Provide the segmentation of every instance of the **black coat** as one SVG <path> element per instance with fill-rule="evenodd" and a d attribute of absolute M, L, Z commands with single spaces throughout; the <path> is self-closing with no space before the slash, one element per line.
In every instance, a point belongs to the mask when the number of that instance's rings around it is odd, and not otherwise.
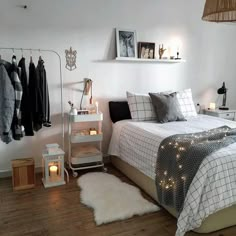
<path fill-rule="evenodd" d="M 30 109 L 32 117 L 33 127 L 34 130 L 37 131 L 41 129 L 42 127 L 42 96 L 41 92 L 39 88 L 39 79 L 37 75 L 35 66 L 33 62 L 31 62 L 29 66 L 29 93 Z"/>
<path fill-rule="evenodd" d="M 23 92 L 21 104 L 21 124 L 24 126 L 25 130 L 25 135 L 28 136 L 33 136 L 34 134 L 32 124 L 32 117 L 30 107 L 30 101 L 29 96 L 28 83 L 26 69 L 25 62 L 25 58 L 22 57 L 18 64 L 18 67 L 21 68 L 21 74 L 20 78 L 23 90 Z"/>
<path fill-rule="evenodd" d="M 37 76 L 39 79 L 39 88 L 41 92 L 42 96 L 42 116 L 43 126 L 48 127 L 52 126 L 51 125 L 50 116 L 50 109 L 49 94 L 47 80 L 46 75 L 46 71 L 44 65 L 44 61 L 41 59 L 39 59 L 38 64 L 36 70 Z"/>

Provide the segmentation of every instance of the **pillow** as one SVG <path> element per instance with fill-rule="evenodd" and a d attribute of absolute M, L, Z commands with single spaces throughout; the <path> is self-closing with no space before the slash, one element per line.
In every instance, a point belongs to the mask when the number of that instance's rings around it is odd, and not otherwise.
<path fill-rule="evenodd" d="M 109 103 L 109 107 L 110 117 L 113 123 L 116 123 L 118 121 L 127 119 L 131 119 L 131 116 L 129 108 L 128 103 L 127 101 L 119 101 L 113 102 L 115 101 L 110 101 Z"/>
<path fill-rule="evenodd" d="M 153 93 L 149 93 L 150 96 L 154 107 L 155 113 L 156 111 L 157 121 L 160 123 L 165 123 L 173 121 L 185 121 L 184 117 L 180 109 L 180 108 L 176 95 L 176 93 L 167 94 Z"/>
<path fill-rule="evenodd" d="M 177 97 L 180 107 L 180 111 L 181 109 L 182 113 L 186 119 L 192 117 L 196 117 L 197 115 L 197 114 L 192 97 L 192 94 L 191 89 L 185 89 L 185 90 L 177 92 Z"/>
<path fill-rule="evenodd" d="M 127 92 L 127 98 L 129 107 L 131 114 L 132 119 L 135 121 L 145 121 L 156 120 L 156 117 L 153 105 L 152 106 L 151 98 L 147 95 L 149 94 L 138 94 Z"/>

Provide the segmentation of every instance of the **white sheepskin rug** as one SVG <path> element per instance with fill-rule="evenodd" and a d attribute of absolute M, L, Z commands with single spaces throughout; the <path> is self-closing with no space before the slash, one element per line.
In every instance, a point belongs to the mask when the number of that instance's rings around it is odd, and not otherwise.
<path fill-rule="evenodd" d="M 122 181 L 116 177 L 110 174 L 97 172 L 89 173 L 82 176 L 78 179 L 78 185 L 81 189 L 81 202 L 89 207 L 93 208 L 94 212 L 95 221 L 97 225 L 130 218 L 135 215 L 144 215 L 142 214 L 158 211 L 160 208 L 152 203 L 143 198 L 139 189 Z"/>

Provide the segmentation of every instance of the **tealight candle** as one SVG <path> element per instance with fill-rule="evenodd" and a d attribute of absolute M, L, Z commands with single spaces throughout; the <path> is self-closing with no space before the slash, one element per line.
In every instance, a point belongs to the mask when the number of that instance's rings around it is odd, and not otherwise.
<path fill-rule="evenodd" d="M 99 113 L 98 108 L 98 102 L 96 100 L 95 104 L 96 108 L 96 113 L 98 114 Z"/>
<path fill-rule="evenodd" d="M 56 166 L 50 166 L 50 177 L 53 179 L 57 177 L 57 173 L 58 167 Z"/>
<path fill-rule="evenodd" d="M 216 108 L 216 104 L 214 103 L 210 103 L 210 110 L 215 110 Z"/>

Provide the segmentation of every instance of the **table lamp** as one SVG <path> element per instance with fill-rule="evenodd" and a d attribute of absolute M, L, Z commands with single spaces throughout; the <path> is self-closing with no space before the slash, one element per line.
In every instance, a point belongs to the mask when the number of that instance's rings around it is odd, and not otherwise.
<path fill-rule="evenodd" d="M 223 99 L 222 106 L 219 107 L 220 110 L 229 110 L 228 106 L 227 108 L 226 105 L 227 92 L 227 88 L 225 87 L 225 83 L 224 81 L 222 87 L 217 90 L 217 93 L 221 95 L 222 93 L 223 95 Z"/>

